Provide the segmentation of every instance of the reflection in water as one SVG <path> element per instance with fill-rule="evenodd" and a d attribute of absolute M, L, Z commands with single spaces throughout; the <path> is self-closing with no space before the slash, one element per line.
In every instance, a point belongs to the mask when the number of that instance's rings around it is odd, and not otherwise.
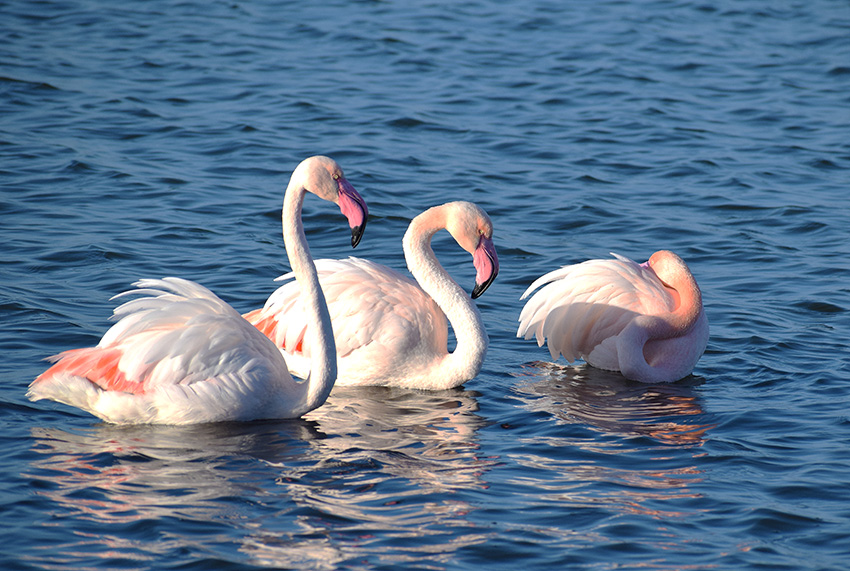
<path fill-rule="evenodd" d="M 516 387 L 517 393 L 537 398 L 525 399 L 529 410 L 545 410 L 566 423 L 584 423 L 602 432 L 627 436 L 648 436 L 668 445 L 701 446 L 706 432 L 714 425 L 693 423 L 703 412 L 691 385 L 681 383 L 650 385 L 628 381 L 619 374 L 585 366 L 560 366 L 552 363 L 536 362 L 526 365 L 518 377 L 527 377 L 529 381 Z"/>
<path fill-rule="evenodd" d="M 262 463 L 246 461 L 246 457 L 265 461 L 284 462 L 288 458 L 298 458 L 307 448 L 302 439 L 313 437 L 309 424 L 299 422 L 250 424 L 228 423 L 186 427 L 144 426 L 121 427 L 103 424 L 77 431 L 38 427 L 32 429 L 34 459 L 25 470 L 25 476 L 32 482 L 46 526 L 71 529 L 76 542 L 66 542 L 49 550 L 30 554 L 33 564 L 43 569 L 55 566 L 82 568 L 84 563 L 99 559 L 107 563 L 112 559 L 143 561 L 186 551 L 207 552 L 225 536 L 236 537 L 223 530 L 223 521 L 241 522 L 252 516 L 257 506 L 242 498 L 253 497 L 271 476 L 262 470 Z"/>
<path fill-rule="evenodd" d="M 324 406 L 305 417 L 315 423 L 318 431 L 334 438 L 314 442 L 328 455 L 359 449 L 371 454 L 372 459 L 382 462 L 388 470 L 395 470 L 437 491 L 468 486 L 485 486 L 479 481 L 482 466 L 487 467 L 493 463 L 477 458 L 478 444 L 476 433 L 486 422 L 475 413 L 478 409 L 477 393 L 460 389 L 443 391 L 416 391 L 379 387 L 337 387 Z"/>
<path fill-rule="evenodd" d="M 300 421 L 218 424 L 184 427 L 99 425 L 74 432 L 48 428 L 32 428 L 34 459 L 26 470 L 51 526 L 72 526 L 79 543 L 33 555 L 33 563 L 46 567 L 117 557 L 141 561 L 167 555 L 174 550 L 188 550 L 208 558 L 211 552 L 225 560 L 283 567 L 333 568 L 348 558 L 380 554 L 383 561 L 405 562 L 427 553 L 431 560 L 446 558 L 460 546 L 482 540 L 465 518 L 472 505 L 456 496 L 457 491 L 487 487 L 482 477 L 497 461 L 479 457 L 476 431 L 485 424 L 477 412 L 476 393 L 460 390 L 431 393 L 374 388 L 349 388 L 335 391 L 327 405 Z M 450 543 L 443 535 L 452 527 Z"/>
<path fill-rule="evenodd" d="M 311 445 L 321 452 L 320 463 L 304 467 L 280 465 L 281 475 L 277 481 L 299 505 L 312 508 L 300 511 L 297 517 L 303 536 L 311 538 L 328 530 L 350 542 L 346 556 L 380 553 L 382 561 L 398 564 L 418 560 L 425 554 L 433 561 L 449 558 L 459 547 L 483 541 L 483 536 L 464 518 L 474 508 L 470 503 L 456 496 L 455 491 L 487 488 L 482 476 L 498 462 L 492 458 L 480 458 L 476 432 L 486 423 L 478 414 L 477 393 L 460 389 L 432 392 L 376 387 L 336 387 L 326 405 L 306 416 L 328 438 L 311 440 Z M 268 564 L 293 564 L 290 544 L 264 538 L 254 554 Z M 322 546 L 326 558 L 334 548 L 323 539 Z M 338 558 L 325 560 L 331 567 L 343 559 L 343 553 Z M 449 529 L 452 541 L 445 541 Z"/>
<path fill-rule="evenodd" d="M 701 471 L 690 462 L 682 467 L 680 460 L 683 455 L 670 453 L 673 448 L 698 449 L 703 443 L 705 435 L 714 425 L 701 422 L 703 411 L 691 384 L 649 385 L 628 381 L 618 374 L 584 366 L 561 366 L 550 363 L 535 362 L 524 366 L 516 376 L 523 379 L 513 390 L 525 410 L 531 413 L 544 413 L 556 421 L 552 428 L 544 431 L 536 430 L 536 437 L 521 439 L 522 450 L 515 459 L 526 467 L 547 472 L 549 477 L 535 476 L 535 485 L 541 493 L 560 505 L 586 506 L 603 504 L 625 513 L 639 513 L 659 518 L 678 517 L 691 512 L 662 508 L 672 500 L 687 500 L 698 496 L 689 490 L 690 486 L 701 481 Z M 608 494 L 601 494 L 597 485 L 590 496 L 585 491 L 587 482 L 611 484 Z"/>

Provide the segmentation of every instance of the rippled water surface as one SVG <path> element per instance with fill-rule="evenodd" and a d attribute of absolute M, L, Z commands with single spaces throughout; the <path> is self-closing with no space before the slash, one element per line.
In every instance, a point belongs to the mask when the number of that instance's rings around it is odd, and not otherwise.
<path fill-rule="evenodd" d="M 0 418 L 3 569 L 594 569 L 845 569 L 850 558 L 850 318 L 850 3 L 841 1 L 427 2 L 69 2 L 0 2 Z M 280 236 L 279 208 L 287 178 L 300 159 L 319 153 L 335 157 L 371 207 L 371 222 L 356 254 L 404 270 L 400 239 L 411 217 L 433 204 L 461 198 L 478 202 L 493 218 L 502 273 L 479 303 L 492 343 L 482 372 L 461 389 L 434 393 L 373 388 L 335 390 L 327 404 L 302 420 L 187 427 L 115 427 L 58 403 L 29 403 L 24 392 L 50 354 L 96 343 L 109 324 L 113 296 L 139 277 L 181 276 L 204 283 L 242 312 L 260 306 L 287 267 Z M 534 278 L 561 265 L 616 252 L 641 260 L 663 247 L 685 257 L 702 287 L 712 334 L 693 376 L 671 385 L 645 386 L 580 364 L 548 363 L 548 351 L 515 337 L 520 295 Z M 316 256 L 350 256 L 347 231 L 327 205 L 307 200 L 304 221 Z M 467 255 L 445 236 L 434 241 L 440 259 L 463 286 L 471 287 L 474 271 Z"/>

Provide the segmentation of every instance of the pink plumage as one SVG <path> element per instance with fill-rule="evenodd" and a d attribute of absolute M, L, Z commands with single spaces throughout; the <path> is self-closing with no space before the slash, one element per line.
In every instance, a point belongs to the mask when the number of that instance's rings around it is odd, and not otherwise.
<path fill-rule="evenodd" d="M 560 268 L 537 279 L 520 298 L 524 299 L 540 287 L 522 308 L 517 336 L 527 339 L 536 337 L 539 346 L 547 343 L 553 360 L 562 354 L 569 363 L 582 358 L 591 366 L 620 372 L 629 379 L 645 382 L 673 382 L 690 374 L 705 349 L 708 338 L 708 322 L 702 303 L 701 292 L 688 267 L 680 257 L 670 251 L 658 251 L 645 263 L 639 264 L 615 253 L 615 259 L 598 259 Z"/>
<path fill-rule="evenodd" d="M 352 245 L 359 241 L 368 213 L 365 203 L 343 176 L 338 164 L 326 157 L 312 157 L 302 162 L 294 171 L 284 199 L 283 218 L 284 240 L 295 278 L 305 283 L 300 301 L 306 309 L 306 330 L 316 356 L 302 383 L 294 380 L 278 347 L 230 306 L 198 283 L 176 278 L 137 281 L 137 289 L 119 295 L 140 295 L 114 309 L 116 321 L 95 347 L 67 351 L 52 358 L 56 363 L 32 382 L 27 393 L 31 400 L 50 399 L 83 409 L 109 422 L 180 424 L 266 418 L 295 418 L 323 404 L 336 378 L 335 348 L 327 310 L 305 239 L 300 214 L 305 191 L 313 192 L 323 199 L 342 205 L 352 230 Z"/>
<path fill-rule="evenodd" d="M 340 385 L 379 385 L 426 389 L 443 389 L 455 387 L 472 378 L 479 372 L 488 344 L 482 320 L 471 298 L 439 264 L 430 245 L 431 236 L 441 229 L 446 228 L 462 247 L 472 254 L 477 273 L 472 295 L 477 298 L 491 283 L 498 273 L 498 259 L 492 242 L 493 224 L 481 208 L 469 202 L 457 201 L 434 207 L 414 218 L 403 240 L 406 260 L 415 281 L 385 266 L 364 259 L 316 260 L 319 279 L 329 307 L 337 349 Z M 248 313 L 244 316 L 273 340 L 285 353 L 290 370 L 297 373 L 309 367 L 313 351 L 304 334 L 304 313 L 298 302 L 300 284 L 290 281 L 273 293 L 263 308 Z M 456 335 L 457 347 L 450 354 L 447 347 L 449 321 Z"/>

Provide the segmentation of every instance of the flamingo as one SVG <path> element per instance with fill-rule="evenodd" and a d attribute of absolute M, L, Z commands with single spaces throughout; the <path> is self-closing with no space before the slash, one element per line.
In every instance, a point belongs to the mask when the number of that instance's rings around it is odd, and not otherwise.
<path fill-rule="evenodd" d="M 376 385 L 435 390 L 457 387 L 479 374 L 488 345 L 488 339 L 480 314 L 471 298 L 477 298 L 490 286 L 498 272 L 498 258 L 492 241 L 493 225 L 485 211 L 473 203 L 457 201 L 430 208 L 413 219 L 403 239 L 403 248 L 408 267 L 416 282 L 387 267 L 364 259 L 320 260 L 316 262 L 320 282 L 327 298 L 336 342 L 339 371 L 337 385 Z M 301 285 L 297 282 L 288 282 L 275 291 L 263 307 L 244 315 L 283 350 L 292 371 L 305 370 L 316 352 L 305 335 L 306 319 L 297 302 Z M 439 263 L 431 247 L 431 237 L 441 229 L 447 229 L 462 248 L 473 255 L 476 279 L 470 298 Z M 457 342 L 454 352 L 448 352 L 448 321 L 453 326 Z M 288 274 L 278 279 L 289 279 L 293 275 Z"/>
<path fill-rule="evenodd" d="M 569 363 L 580 357 L 594 367 L 619 372 L 628 379 L 649 383 L 675 382 L 690 374 L 706 347 L 709 328 L 699 287 L 685 262 L 673 252 L 663 250 L 654 253 L 647 262 L 640 264 L 614 253 L 615 259 L 596 259 L 564 267 L 541 276 L 519 298 L 524 299 L 536 289 L 544 286 L 530 298 L 521 311 L 517 336 L 529 339 L 534 336 L 541 347 L 548 337 L 548 348 L 554 361 L 562 354 Z"/>
<path fill-rule="evenodd" d="M 50 399 L 82 409 L 106 421 L 118 424 L 189 424 L 220 421 L 243 421 L 267 418 L 297 418 L 324 403 L 336 379 L 336 353 L 329 314 L 306 239 L 300 214 L 306 191 L 338 205 L 352 228 L 352 246 L 359 242 L 369 212 L 364 201 L 344 176 L 338 164 L 328 157 L 316 156 L 302 161 L 294 171 L 285 193 L 282 212 L 284 242 L 295 279 L 304 286 L 299 300 L 303 305 L 313 352 L 312 365 L 302 383 L 293 379 L 278 348 L 230 306 L 200 284 L 177 278 L 151 279 L 135 282 L 136 289 L 117 295 L 142 294 L 114 309 L 115 322 L 95 347 L 70 350 L 50 358 L 55 363 L 31 383 L 27 396 L 32 400 Z"/>

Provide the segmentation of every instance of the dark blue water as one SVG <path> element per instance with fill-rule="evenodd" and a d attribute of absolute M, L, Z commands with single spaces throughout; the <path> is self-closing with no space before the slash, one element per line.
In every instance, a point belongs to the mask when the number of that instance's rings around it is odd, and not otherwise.
<path fill-rule="evenodd" d="M 850 553 L 850 4 L 843 0 L 780 1 L 430 2 L 68 2 L 0 2 L 0 408 L 0 568 L 7 569 L 584 569 L 846 569 Z M 60 404 L 26 401 L 25 389 L 54 352 L 96 343 L 109 324 L 113 296 L 138 278 L 177 275 L 204 283 L 242 312 L 260 306 L 286 268 L 278 212 L 289 173 L 300 160 L 317 152 L 335 157 L 370 206 L 372 217 L 357 254 L 403 270 L 400 240 L 410 218 L 433 204 L 461 198 L 479 203 L 493 218 L 502 274 L 479 302 L 492 343 L 482 373 L 460 390 L 433 393 L 375 388 L 336 390 L 327 404 L 303 420 L 187 427 L 114 427 Z M 534 278 L 561 265 L 616 252 L 641 260 L 665 247 L 685 257 L 702 287 L 712 336 L 693 376 L 670 386 L 644 386 L 598 370 L 549 364 L 546 350 L 515 338 L 520 294 Z M 328 208 L 308 200 L 304 219 L 314 254 L 330 258 L 350 255 L 346 228 L 327 229 Z M 444 237 L 434 243 L 445 266 L 468 288 L 475 274 L 469 256 Z"/>

